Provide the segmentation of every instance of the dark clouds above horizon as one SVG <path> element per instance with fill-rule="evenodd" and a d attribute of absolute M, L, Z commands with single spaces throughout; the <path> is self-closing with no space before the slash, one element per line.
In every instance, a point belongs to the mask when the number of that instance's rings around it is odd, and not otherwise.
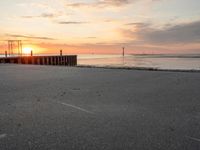
<path fill-rule="evenodd" d="M 200 42 L 200 20 L 198 21 L 194 21 L 196 22 L 177 24 L 168 26 L 161 29 L 158 28 L 158 29 L 151 27 L 151 25 L 150 24 L 142 23 L 131 23 L 127 25 L 131 25 L 135 26 L 135 31 L 134 31 L 131 29 L 123 29 L 121 30 L 123 35 L 128 37 L 133 38 L 137 37 L 137 40 L 140 41 L 151 43 L 160 44 L 167 44 L 186 43 L 196 43 Z"/>

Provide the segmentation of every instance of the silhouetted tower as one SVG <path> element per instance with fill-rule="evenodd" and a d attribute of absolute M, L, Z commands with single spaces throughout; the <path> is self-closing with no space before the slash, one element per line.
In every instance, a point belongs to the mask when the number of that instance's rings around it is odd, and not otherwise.
<path fill-rule="evenodd" d="M 16 41 L 17 43 L 18 55 L 22 55 L 22 41 L 20 40 L 8 40 L 8 55 L 13 55 L 14 53 L 14 45 Z"/>

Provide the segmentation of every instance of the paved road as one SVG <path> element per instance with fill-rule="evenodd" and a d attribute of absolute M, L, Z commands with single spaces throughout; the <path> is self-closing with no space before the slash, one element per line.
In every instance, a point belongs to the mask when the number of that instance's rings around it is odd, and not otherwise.
<path fill-rule="evenodd" d="M 148 71 L 122 70 L 82 68 L 73 68 L 42 66 L 2 65 L 0 65 L 0 150 L 200 150 L 200 73 L 187 73 Z"/>

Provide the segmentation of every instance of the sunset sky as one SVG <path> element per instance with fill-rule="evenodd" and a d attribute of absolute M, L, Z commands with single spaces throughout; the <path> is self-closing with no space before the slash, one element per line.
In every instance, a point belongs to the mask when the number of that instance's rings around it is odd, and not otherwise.
<path fill-rule="evenodd" d="M 17 39 L 23 40 L 23 46 L 32 48 L 35 53 L 55 53 L 62 49 L 66 53 L 121 53 L 122 47 L 126 47 L 126 51 L 129 53 L 200 53 L 200 0 L 41 0 L 0 0 L 0 52 L 3 53 L 7 49 L 6 40 Z"/>

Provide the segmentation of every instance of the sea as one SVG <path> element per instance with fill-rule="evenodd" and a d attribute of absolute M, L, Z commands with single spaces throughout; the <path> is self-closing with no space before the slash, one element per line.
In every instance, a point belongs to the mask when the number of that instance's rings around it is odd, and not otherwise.
<path fill-rule="evenodd" d="M 139 55 L 124 55 L 126 56 L 118 55 L 79 55 L 78 58 L 78 64 L 81 65 L 105 67 L 135 68 L 146 68 L 170 70 L 200 70 L 200 54 L 175 54 L 171 55 L 167 54 L 141 54 Z"/>
<path fill-rule="evenodd" d="M 102 67 L 131 68 L 145 68 L 171 70 L 200 70 L 200 54 L 132 54 L 123 56 L 121 55 L 105 54 L 107 55 L 97 54 L 81 54 L 79 55 L 78 56 L 78 65 L 83 66 L 93 66 Z M 4 55 L 0 55 L 0 57 L 4 57 Z"/>

